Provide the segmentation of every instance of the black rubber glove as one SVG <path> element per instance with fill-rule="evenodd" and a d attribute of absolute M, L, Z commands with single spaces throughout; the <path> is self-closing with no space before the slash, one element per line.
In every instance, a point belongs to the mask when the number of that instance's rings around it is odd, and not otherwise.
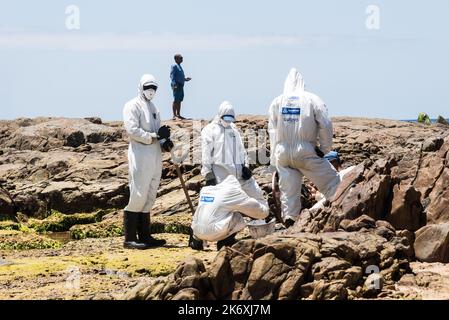
<path fill-rule="evenodd" d="M 171 134 L 171 130 L 169 126 L 164 125 L 160 127 L 157 133 L 158 137 L 158 140 L 165 139 L 169 139 Z"/>
<path fill-rule="evenodd" d="M 215 178 L 212 178 L 205 181 L 205 186 L 215 186 L 217 183 Z"/>
<path fill-rule="evenodd" d="M 170 152 L 174 146 L 173 142 L 169 139 L 167 139 L 167 140 L 163 142 L 162 146 L 162 150 L 166 152 Z"/>
<path fill-rule="evenodd" d="M 250 169 L 248 167 L 244 166 L 242 168 L 242 179 L 244 180 L 248 180 L 252 177 L 252 173 Z"/>
<path fill-rule="evenodd" d="M 205 177 L 205 186 L 213 186 L 217 184 L 217 182 L 215 176 L 213 172 L 208 172 Z"/>
<path fill-rule="evenodd" d="M 315 147 L 315 151 L 317 155 L 321 158 L 323 158 L 325 156 L 323 152 L 317 147 Z"/>

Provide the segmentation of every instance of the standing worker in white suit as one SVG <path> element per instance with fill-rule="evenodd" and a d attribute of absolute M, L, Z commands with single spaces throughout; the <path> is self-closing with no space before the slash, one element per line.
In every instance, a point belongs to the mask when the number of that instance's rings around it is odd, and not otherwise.
<path fill-rule="evenodd" d="M 124 231 L 125 239 L 124 248 L 141 249 L 164 245 L 166 241 L 153 238 L 150 234 L 150 211 L 155 201 L 161 177 L 162 167 L 162 160 L 161 149 L 168 152 L 172 149 L 173 143 L 170 139 L 170 128 L 166 126 L 161 126 L 159 111 L 151 101 L 155 96 L 158 86 L 157 82 L 152 75 L 147 74 L 142 76 L 138 89 L 138 96 L 126 103 L 123 110 L 124 126 L 130 140 L 128 152 L 129 170 L 129 183 L 130 195 L 129 202 L 124 211 Z"/>
<path fill-rule="evenodd" d="M 327 199 L 331 199 L 340 182 L 340 177 L 335 169 L 323 156 L 331 151 L 333 134 L 332 123 L 328 115 L 326 106 L 322 100 L 314 94 L 304 90 L 304 81 L 302 75 L 293 67 L 285 81 L 283 94 L 274 99 L 269 108 L 269 129 L 271 149 L 271 165 L 276 167 L 279 175 L 279 185 L 281 196 L 281 204 L 282 216 L 287 226 L 291 226 L 298 217 L 301 210 L 301 191 L 303 176 L 307 177 L 316 185 L 318 189 Z"/>
<path fill-rule="evenodd" d="M 201 132 L 202 150 L 202 167 L 201 174 L 205 177 L 206 185 L 202 190 L 201 194 L 208 192 L 220 192 L 234 188 L 234 192 L 239 194 L 241 198 L 251 198 L 261 209 L 265 210 L 264 214 L 248 215 L 254 218 L 258 216 L 264 219 L 268 214 L 268 204 L 249 167 L 248 158 L 241 136 L 235 124 L 235 112 L 233 107 L 228 101 L 224 101 L 219 107 L 218 114 Z M 240 214 L 233 215 L 230 211 L 230 207 L 225 204 L 228 200 L 224 199 L 226 201 L 216 200 L 213 205 L 201 201 L 194 218 L 193 229 L 196 233 L 189 240 L 189 246 L 195 249 L 202 249 L 202 240 L 218 241 L 217 245 L 218 249 L 225 245 L 232 245 L 235 241 L 235 234 L 244 227 L 243 220 Z M 238 206 L 235 202 L 234 211 Z M 209 188 L 215 185 L 219 188 Z M 232 200 L 238 199 L 231 196 Z M 238 188 L 234 187 L 237 182 Z M 227 181 L 226 185 L 222 184 Z"/>
<path fill-rule="evenodd" d="M 262 191 L 255 180 L 249 167 L 249 160 L 240 134 L 235 124 L 235 113 L 234 108 L 228 101 L 224 101 L 219 107 L 218 113 L 211 123 L 206 126 L 201 132 L 202 146 L 202 168 L 201 173 L 204 177 L 206 181 L 206 186 L 218 184 L 225 180 L 230 175 L 235 176 L 248 196 L 262 202 L 267 205 Z"/>

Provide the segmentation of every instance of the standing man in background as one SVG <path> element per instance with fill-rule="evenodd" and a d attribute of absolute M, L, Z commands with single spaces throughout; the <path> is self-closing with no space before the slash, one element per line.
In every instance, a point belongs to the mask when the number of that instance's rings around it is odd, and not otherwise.
<path fill-rule="evenodd" d="M 183 58 L 181 54 L 177 54 L 173 57 L 176 63 L 171 66 L 170 79 L 171 77 L 171 85 L 173 92 L 174 101 L 172 106 L 173 110 L 173 120 L 179 119 L 184 120 L 185 118 L 180 115 L 181 104 L 184 98 L 184 83 L 189 81 L 192 79 L 189 77 L 186 78 L 183 69 L 181 65 L 183 61 Z"/>

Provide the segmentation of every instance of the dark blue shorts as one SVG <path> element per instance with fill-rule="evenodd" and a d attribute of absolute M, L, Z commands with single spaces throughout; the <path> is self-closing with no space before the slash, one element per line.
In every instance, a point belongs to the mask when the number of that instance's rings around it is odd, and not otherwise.
<path fill-rule="evenodd" d="M 184 98 L 184 91 L 183 86 L 179 86 L 179 84 L 176 89 L 173 90 L 173 95 L 175 103 L 176 102 L 182 102 Z"/>

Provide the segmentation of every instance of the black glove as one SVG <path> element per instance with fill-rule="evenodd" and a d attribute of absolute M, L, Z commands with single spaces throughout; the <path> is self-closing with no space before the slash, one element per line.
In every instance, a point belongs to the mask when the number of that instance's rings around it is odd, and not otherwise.
<path fill-rule="evenodd" d="M 242 168 L 242 179 L 244 180 L 248 180 L 252 177 L 252 173 L 250 169 L 248 167 L 244 166 Z"/>
<path fill-rule="evenodd" d="M 215 186 L 217 183 L 215 176 L 213 172 L 208 172 L 205 177 L 205 186 Z"/>
<path fill-rule="evenodd" d="M 158 137 L 158 140 L 165 139 L 169 139 L 171 134 L 171 130 L 169 126 L 164 125 L 160 127 L 157 133 Z"/>
<path fill-rule="evenodd" d="M 173 142 L 169 139 L 167 139 L 162 145 L 162 147 L 163 151 L 168 152 L 170 152 L 174 146 Z"/>
<path fill-rule="evenodd" d="M 323 158 L 325 156 L 323 152 L 317 147 L 315 147 L 315 151 L 317 155 L 321 158 Z"/>

